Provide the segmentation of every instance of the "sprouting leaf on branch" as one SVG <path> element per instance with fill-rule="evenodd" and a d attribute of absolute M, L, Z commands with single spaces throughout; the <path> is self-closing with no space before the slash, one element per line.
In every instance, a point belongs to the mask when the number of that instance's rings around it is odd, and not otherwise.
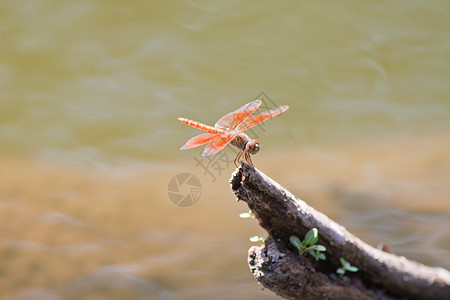
<path fill-rule="evenodd" d="M 296 236 L 290 236 L 289 240 L 292 245 L 298 249 L 300 254 L 302 255 L 307 252 L 314 257 L 317 261 L 326 259 L 325 253 L 321 253 L 326 251 L 326 247 L 322 245 L 315 245 L 318 241 L 319 237 L 317 228 L 313 228 L 306 234 L 304 240 L 302 241 Z"/>

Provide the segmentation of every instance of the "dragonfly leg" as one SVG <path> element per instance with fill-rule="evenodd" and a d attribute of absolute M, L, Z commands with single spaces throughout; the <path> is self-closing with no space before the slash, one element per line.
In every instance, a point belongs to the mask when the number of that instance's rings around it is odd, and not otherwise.
<path fill-rule="evenodd" d="M 238 164 L 241 157 L 242 157 L 243 152 L 242 150 L 240 151 L 239 152 L 234 161 L 235 166 L 238 167 L 239 167 Z"/>
<path fill-rule="evenodd" d="M 250 153 L 246 152 L 244 154 L 244 158 L 249 164 L 253 166 L 253 163 L 251 159 Z"/>

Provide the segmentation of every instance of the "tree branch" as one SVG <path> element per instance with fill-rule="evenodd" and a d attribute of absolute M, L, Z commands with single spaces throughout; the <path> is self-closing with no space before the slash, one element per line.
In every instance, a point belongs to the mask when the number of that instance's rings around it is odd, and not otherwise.
<path fill-rule="evenodd" d="M 241 200 L 246 202 L 260 224 L 270 234 L 264 246 L 252 247 L 249 252 L 249 265 L 257 280 L 269 289 L 288 299 L 395 299 L 404 297 L 418 299 L 450 299 L 450 272 L 442 268 L 434 268 L 374 248 L 353 235 L 341 226 L 293 195 L 280 185 L 252 166 L 242 162 L 241 167 L 232 175 L 231 186 L 234 194 Z M 319 243 L 327 247 L 327 257 L 325 261 L 315 262 L 308 257 L 299 255 L 297 250 L 290 245 L 289 238 L 292 234 L 302 238 L 314 226 L 319 232 Z M 353 274 L 349 283 L 331 276 L 340 265 L 339 257 L 344 258 L 360 270 Z"/>

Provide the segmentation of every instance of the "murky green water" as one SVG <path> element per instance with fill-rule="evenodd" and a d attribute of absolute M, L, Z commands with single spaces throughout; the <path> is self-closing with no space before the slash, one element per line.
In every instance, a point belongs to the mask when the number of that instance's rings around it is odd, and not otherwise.
<path fill-rule="evenodd" d="M 289 104 L 289 111 L 250 133 L 259 138 L 263 149 L 253 159 L 258 168 L 374 246 L 383 241 L 394 252 L 428 264 L 449 267 L 450 165 L 450 4 L 445 1 L 310 2 L 300 1 L 216 1 L 79 1 L 75 2 L 33 1 L 0 1 L 0 269 L 2 297 L 17 299 L 79 299 L 129 299 L 275 299 L 270 291 L 261 291 L 245 265 L 249 236 L 263 233 L 254 222 L 237 218 L 246 208 L 242 203 L 235 203 L 227 182 L 232 171 L 233 152 L 226 148 L 220 168 L 202 168 L 198 149 L 180 152 L 178 147 L 198 132 L 175 120 L 182 116 L 213 125 L 222 116 L 259 96 L 267 107 Z M 168 201 L 167 186 L 173 175 L 186 171 L 198 176 L 203 188 L 199 202 L 191 208 L 179 208 Z"/>

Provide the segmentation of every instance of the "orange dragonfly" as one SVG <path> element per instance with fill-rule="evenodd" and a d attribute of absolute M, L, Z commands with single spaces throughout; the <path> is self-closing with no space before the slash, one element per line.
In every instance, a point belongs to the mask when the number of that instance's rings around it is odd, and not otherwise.
<path fill-rule="evenodd" d="M 249 116 L 256 111 L 261 104 L 261 100 L 255 100 L 224 116 L 217 121 L 214 127 L 195 121 L 184 118 L 177 118 L 182 122 L 192 127 L 202 130 L 207 132 L 196 136 L 190 139 L 182 146 L 180 150 L 184 150 L 194 148 L 208 143 L 202 153 L 203 157 L 213 155 L 219 152 L 229 143 L 240 150 L 234 161 L 235 166 L 243 155 L 246 162 L 253 165 L 250 154 L 256 154 L 260 149 L 260 145 L 257 140 L 250 137 L 243 132 L 269 119 L 279 115 L 287 111 L 289 107 L 286 105 L 263 112 L 256 115 Z"/>

